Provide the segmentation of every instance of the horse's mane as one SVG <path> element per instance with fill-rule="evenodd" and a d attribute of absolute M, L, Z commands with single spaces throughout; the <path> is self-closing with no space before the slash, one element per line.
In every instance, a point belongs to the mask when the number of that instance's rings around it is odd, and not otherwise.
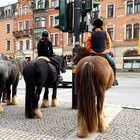
<path fill-rule="evenodd" d="M 73 61 L 75 65 L 76 64 L 82 59 L 82 58 L 90 55 L 90 52 L 87 51 L 86 48 L 82 47 L 79 47 L 77 51 L 76 56 L 75 56 Z"/>

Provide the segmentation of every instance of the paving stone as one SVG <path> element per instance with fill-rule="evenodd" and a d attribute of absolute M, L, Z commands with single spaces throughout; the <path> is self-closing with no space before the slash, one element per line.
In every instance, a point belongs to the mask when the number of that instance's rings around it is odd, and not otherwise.
<path fill-rule="evenodd" d="M 105 133 L 100 134 L 96 139 L 97 140 L 140 140 L 140 119 L 139 121 L 140 114 L 140 110 L 138 109 L 123 109 L 111 122 L 109 125 L 110 126 L 109 130 Z"/>
<path fill-rule="evenodd" d="M 14 140 L 18 139 L 19 140 L 23 139 L 30 140 L 39 140 L 48 139 L 52 140 L 57 139 L 64 139 L 76 129 L 77 125 L 77 111 L 72 109 L 71 108 L 71 104 L 69 103 L 64 102 L 60 104 L 62 105 L 61 106 L 56 108 L 52 107 L 45 109 L 41 109 L 44 115 L 43 119 L 29 119 L 25 118 L 24 112 L 25 112 L 23 105 L 12 106 L 8 106 L 4 105 L 4 112 L 0 114 L 1 121 L 0 126 L 0 139 L 6 140 L 6 139 L 10 140 Z"/>

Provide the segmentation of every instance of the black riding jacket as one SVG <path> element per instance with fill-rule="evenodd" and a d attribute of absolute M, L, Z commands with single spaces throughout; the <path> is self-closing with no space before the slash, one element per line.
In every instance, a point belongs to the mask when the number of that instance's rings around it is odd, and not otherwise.
<path fill-rule="evenodd" d="M 104 52 L 102 51 L 106 50 L 106 32 L 105 31 L 95 32 L 95 30 L 92 34 L 91 43 L 91 47 L 94 52 L 99 53 Z"/>
<path fill-rule="evenodd" d="M 38 57 L 41 56 L 51 57 L 53 55 L 53 51 L 52 44 L 49 40 L 45 39 L 40 39 L 38 45 L 37 43 L 37 47 Z"/>

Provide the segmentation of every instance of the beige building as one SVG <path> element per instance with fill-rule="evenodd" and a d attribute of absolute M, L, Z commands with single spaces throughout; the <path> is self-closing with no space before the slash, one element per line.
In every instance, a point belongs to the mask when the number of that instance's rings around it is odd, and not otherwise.
<path fill-rule="evenodd" d="M 118 69 L 127 68 L 140 68 L 140 54 L 138 54 L 138 39 L 140 36 L 140 1 L 138 0 L 114 0 L 116 1 L 112 0 L 105 1 L 107 0 L 103 0 L 99 3 L 101 4 L 100 14 L 104 21 L 104 25 L 108 32 L 109 32 L 112 39 L 112 51 L 114 55 L 114 60 L 115 58 L 116 64 Z"/>

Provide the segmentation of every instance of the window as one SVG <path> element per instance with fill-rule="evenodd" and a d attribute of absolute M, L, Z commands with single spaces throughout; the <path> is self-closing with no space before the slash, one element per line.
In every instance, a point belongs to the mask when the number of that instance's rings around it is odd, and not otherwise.
<path fill-rule="evenodd" d="M 113 17 L 114 9 L 114 5 L 108 5 L 108 15 L 107 16 L 108 18 Z"/>
<path fill-rule="evenodd" d="M 39 1 L 38 2 L 38 9 L 43 9 L 43 1 L 41 0 Z"/>
<path fill-rule="evenodd" d="M 29 50 L 30 44 L 29 40 L 26 40 L 26 50 Z"/>
<path fill-rule="evenodd" d="M 50 39 L 51 41 L 53 46 L 58 46 L 59 45 L 58 38 L 58 34 L 52 34 L 50 35 Z"/>
<path fill-rule="evenodd" d="M 132 24 L 131 26 L 130 24 L 126 26 L 126 39 L 131 39 L 132 37 Z"/>
<path fill-rule="evenodd" d="M 6 50 L 10 50 L 10 41 L 7 41 L 7 43 Z"/>
<path fill-rule="evenodd" d="M 54 26 L 59 24 L 59 19 L 55 19 L 56 16 L 59 16 L 57 15 L 53 16 L 50 16 L 50 27 L 54 27 Z"/>
<path fill-rule="evenodd" d="M 22 11 L 21 9 L 22 15 L 25 15 L 27 12 L 27 7 L 26 6 L 22 6 Z"/>
<path fill-rule="evenodd" d="M 58 6 L 58 0 L 51 0 L 51 8 L 53 8 L 57 6 Z"/>
<path fill-rule="evenodd" d="M 113 40 L 113 28 L 107 28 L 107 32 L 109 33 L 111 40 Z"/>
<path fill-rule="evenodd" d="M 10 33 L 10 24 L 7 24 L 7 28 L 6 26 L 7 30 L 7 33 Z"/>
<path fill-rule="evenodd" d="M 20 41 L 20 47 L 19 45 L 20 48 L 19 49 L 20 51 L 23 50 L 23 41 Z"/>
<path fill-rule="evenodd" d="M 57 46 L 58 46 L 58 34 L 55 34 L 55 41 L 54 45 Z"/>
<path fill-rule="evenodd" d="M 25 28 L 26 30 L 29 29 L 29 21 L 25 21 Z"/>
<path fill-rule="evenodd" d="M 52 16 L 50 16 L 50 27 L 53 27 L 54 21 L 54 17 Z"/>
<path fill-rule="evenodd" d="M 38 28 L 45 27 L 45 17 L 36 17 L 35 20 L 35 28 Z"/>
<path fill-rule="evenodd" d="M 35 28 L 39 28 L 40 26 L 40 18 L 38 17 L 36 18 L 35 19 Z"/>
<path fill-rule="evenodd" d="M 21 22 L 19 22 L 18 30 L 21 31 L 23 31 L 23 23 Z"/>
<path fill-rule="evenodd" d="M 140 13 L 140 0 L 135 0 L 134 3 L 134 13 Z"/>
<path fill-rule="evenodd" d="M 140 28 L 140 24 L 134 24 L 134 38 L 139 38 Z"/>
<path fill-rule="evenodd" d="M 133 2 L 132 1 L 128 1 L 127 4 L 127 14 L 132 14 L 133 12 Z"/>
<path fill-rule="evenodd" d="M 73 42 L 73 33 L 68 33 L 68 45 L 72 44 Z"/>
<path fill-rule="evenodd" d="M 45 27 L 45 17 L 42 17 L 41 20 L 41 27 Z"/>
<path fill-rule="evenodd" d="M 51 33 L 50 38 L 51 41 L 53 46 L 53 35 Z"/>

